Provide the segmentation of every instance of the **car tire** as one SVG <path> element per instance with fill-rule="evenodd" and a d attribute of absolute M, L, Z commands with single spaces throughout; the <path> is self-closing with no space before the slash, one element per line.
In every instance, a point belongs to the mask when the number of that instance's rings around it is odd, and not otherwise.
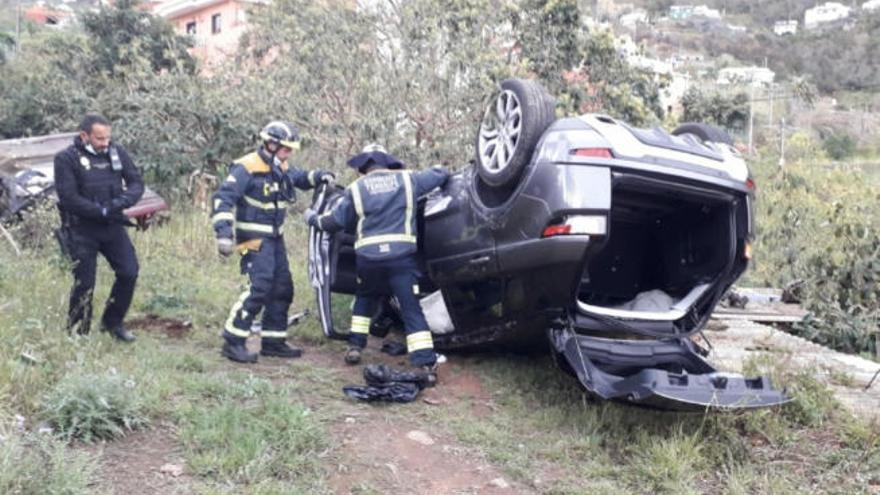
<path fill-rule="evenodd" d="M 731 136 L 725 131 L 717 127 L 711 125 L 700 123 L 684 123 L 672 131 L 672 135 L 677 136 L 685 134 L 689 134 L 693 135 L 704 142 L 713 142 L 722 143 L 733 146 L 734 142 Z"/>
<path fill-rule="evenodd" d="M 476 165 L 479 176 L 486 185 L 495 188 L 509 188 L 516 184 L 523 171 L 530 161 L 534 148 L 545 131 L 555 119 L 555 102 L 543 86 L 534 81 L 519 79 L 507 79 L 500 84 L 500 88 L 487 105 L 476 139 Z"/>

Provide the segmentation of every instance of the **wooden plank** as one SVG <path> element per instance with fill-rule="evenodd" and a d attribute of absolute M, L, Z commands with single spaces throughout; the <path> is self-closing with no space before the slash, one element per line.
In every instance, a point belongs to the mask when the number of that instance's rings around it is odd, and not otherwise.
<path fill-rule="evenodd" d="M 712 318 L 719 320 L 741 320 L 759 322 L 794 323 L 803 321 L 804 316 L 764 314 L 750 313 L 737 314 L 723 313 L 712 313 Z"/>

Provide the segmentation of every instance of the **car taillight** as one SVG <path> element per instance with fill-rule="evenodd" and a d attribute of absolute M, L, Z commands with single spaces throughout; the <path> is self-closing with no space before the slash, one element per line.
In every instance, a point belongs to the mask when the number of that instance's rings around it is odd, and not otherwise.
<path fill-rule="evenodd" d="M 612 158 L 614 157 L 611 149 L 605 148 L 579 148 L 570 150 L 570 155 L 584 157 Z"/>
<path fill-rule="evenodd" d="M 543 230 L 542 237 L 549 237 L 561 235 L 604 235 L 607 231 L 607 220 L 605 216 L 597 215 L 576 215 L 568 217 L 560 223 L 553 224 L 548 226 Z"/>
<path fill-rule="evenodd" d="M 747 189 L 752 190 L 756 189 L 756 184 L 752 178 L 748 177 L 745 182 Z"/>

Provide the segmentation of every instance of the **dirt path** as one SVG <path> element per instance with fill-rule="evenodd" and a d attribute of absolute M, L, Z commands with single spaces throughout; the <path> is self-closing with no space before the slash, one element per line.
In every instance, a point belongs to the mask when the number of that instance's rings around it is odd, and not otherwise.
<path fill-rule="evenodd" d="M 85 447 L 86 451 L 100 455 L 100 462 L 98 476 L 102 488 L 113 494 L 146 495 L 187 494 L 191 493 L 191 479 L 185 472 L 184 460 L 177 441 L 172 432 L 166 427 L 158 425 L 147 431 L 133 432 L 119 440 Z"/>
<path fill-rule="evenodd" d="M 362 383 L 361 366 L 345 366 L 336 346 L 304 346 L 305 355 L 292 366 L 289 361 L 273 358 L 261 358 L 258 364 L 244 368 L 273 381 L 288 380 L 316 381 L 320 377 L 329 383 L 319 383 L 320 393 L 304 395 L 304 399 L 311 408 L 332 411 L 327 430 L 332 449 L 327 457 L 328 486 L 335 493 L 434 493 L 438 494 L 499 493 L 529 493 L 529 489 L 511 481 L 477 451 L 460 444 L 453 434 L 429 419 L 430 414 L 458 414 L 462 407 L 479 417 L 491 413 L 489 395 L 483 388 L 480 378 L 454 358 L 440 368 L 440 386 L 423 392 L 417 401 L 408 405 L 364 404 L 344 397 L 337 383 Z M 190 493 L 195 480 L 189 477 L 179 443 L 169 425 L 155 425 L 151 430 L 134 433 L 112 442 L 84 448 L 100 457 L 99 488 L 114 494 L 165 494 Z M 394 366 L 406 364 L 404 358 L 388 356 L 377 351 L 378 343 L 372 343 L 365 356 L 365 362 L 381 362 Z M 178 337 L 185 333 L 164 321 L 151 321 L 141 326 Z M 297 373 L 297 366 L 327 372 L 318 374 Z"/>

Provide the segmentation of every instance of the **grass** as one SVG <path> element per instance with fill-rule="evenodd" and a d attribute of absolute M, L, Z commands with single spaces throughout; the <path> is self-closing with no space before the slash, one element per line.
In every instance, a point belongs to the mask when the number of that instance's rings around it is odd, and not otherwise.
<path fill-rule="evenodd" d="M 203 213 L 177 213 L 169 225 L 154 231 L 133 234 L 142 269 L 131 316 L 150 314 L 193 322 L 184 340 L 139 330 L 136 345 L 118 344 L 105 334 L 71 339 L 63 331 L 70 277 L 50 242 L 32 242 L 20 258 L 0 243 L 0 396 L 0 430 L 22 416 L 26 431 L 35 431 L 50 411 L 77 411 L 88 398 L 120 396 L 115 408 L 99 409 L 100 400 L 86 401 L 85 412 L 99 410 L 97 425 L 105 425 L 108 418 L 135 417 L 139 427 L 169 426 L 183 454 L 191 493 L 325 493 L 344 446 L 334 438 L 336 424 L 352 406 L 339 392 L 346 380 L 337 371 L 296 362 L 286 367 L 235 368 L 219 358 L 220 329 L 243 281 L 235 261 L 217 258 L 210 229 Z M 575 380 L 561 373 L 548 357 L 479 354 L 450 365 L 479 377 L 491 407 L 482 412 L 476 400 L 457 401 L 448 406 L 411 405 L 379 408 L 357 406 L 359 413 L 384 415 L 450 433 L 468 451 L 502 469 L 505 477 L 539 493 L 788 493 L 800 491 L 858 493 L 880 485 L 880 428 L 848 416 L 812 375 L 766 359 L 747 363 L 749 373 L 766 372 L 795 396 L 795 402 L 783 408 L 735 414 L 674 414 L 587 400 Z M 0 441 L 2 493 L 65 493 L 64 489 L 19 488 L 40 458 L 46 470 L 45 483 L 65 482 L 69 493 L 101 492 L 101 483 L 95 484 L 97 458 L 58 439 L 17 433 Z M 297 292 L 293 312 L 314 305 L 304 262 L 303 229 L 291 224 L 288 242 Z M 296 327 L 297 338 L 336 356 L 343 346 L 325 341 L 314 317 Z M 113 277 L 101 263 L 95 307 L 100 311 Z M 365 476 L 352 490 L 358 493 L 379 493 L 388 488 Z M 346 301 L 338 301 L 336 319 L 346 326 Z M 97 432 L 96 430 L 60 428 L 66 438 L 82 436 L 71 431 Z M 31 230 L 33 236 L 49 235 L 38 227 Z M 126 432 L 126 422 L 109 423 Z M 60 418 L 80 417 L 66 412 Z"/>
<path fill-rule="evenodd" d="M 94 479 L 96 468 L 96 460 L 88 454 L 71 449 L 63 442 L 47 434 L 8 432 L 0 436 L 0 493 L 36 495 L 41 494 L 66 495 L 76 495 L 87 492 Z"/>
<path fill-rule="evenodd" d="M 78 439 L 88 442 L 124 436 L 127 432 L 146 426 L 149 421 L 146 416 L 144 398 L 134 377 L 113 373 L 84 373 L 78 372 L 66 376 L 47 393 L 43 400 L 43 417 L 55 427 L 60 437 L 67 441 Z"/>

